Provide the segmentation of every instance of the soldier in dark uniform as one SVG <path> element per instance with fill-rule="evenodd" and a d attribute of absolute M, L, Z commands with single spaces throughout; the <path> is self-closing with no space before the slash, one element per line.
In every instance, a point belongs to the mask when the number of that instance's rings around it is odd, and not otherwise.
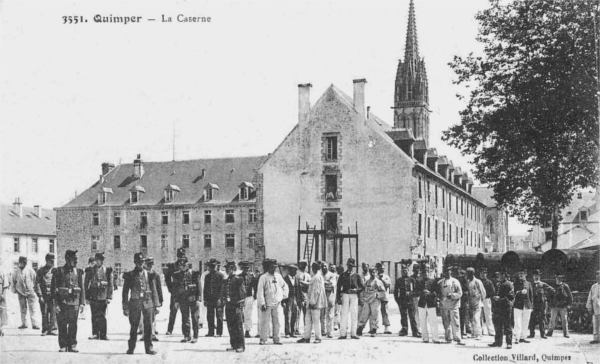
<path fill-rule="evenodd" d="M 395 285 L 394 294 L 394 298 L 398 305 L 400 311 L 402 328 L 398 336 L 408 336 L 408 318 L 410 321 L 410 326 L 414 337 L 422 337 L 417 327 L 413 304 L 413 296 L 415 293 L 415 287 L 416 283 L 413 278 L 408 276 L 408 268 L 406 265 L 402 265 L 402 277 L 398 278 Z"/>
<path fill-rule="evenodd" d="M 244 307 L 244 320 L 245 338 L 250 338 L 250 331 L 252 328 L 252 321 L 253 297 L 254 277 L 252 273 L 249 273 L 250 263 L 247 261 L 241 261 L 238 265 L 242 271 L 239 275 L 243 280 L 245 289 L 246 297 Z"/>
<path fill-rule="evenodd" d="M 123 274 L 124 283 L 122 296 L 123 310 L 124 315 L 129 317 L 129 321 L 131 326 L 127 354 L 133 354 L 136 345 L 139 322 L 142 315 L 144 322 L 144 341 L 146 354 L 155 355 L 157 352 L 153 350 L 152 339 L 152 311 L 159 305 L 158 296 L 154 282 L 151 276 L 144 268 L 145 257 L 141 252 L 134 254 L 134 262 L 136 266 L 132 271 Z"/>
<path fill-rule="evenodd" d="M 539 279 L 541 275 L 539 269 L 536 269 L 532 272 L 533 280 L 532 288 L 533 292 L 533 309 L 529 325 L 530 334 L 528 338 L 535 338 L 535 327 L 539 325 L 540 334 L 542 339 L 546 339 L 545 329 L 547 306 L 547 295 L 556 292 L 553 288 Z"/>
<path fill-rule="evenodd" d="M 229 331 L 231 347 L 226 351 L 235 351 L 239 353 L 244 352 L 245 348 L 245 342 L 243 326 L 243 314 L 246 297 L 246 288 L 243 278 L 235 275 L 236 265 L 235 261 L 231 261 L 226 263 L 225 267 L 228 278 L 224 281 L 223 296 L 222 300 L 225 304 L 225 309 L 228 331 Z"/>
<path fill-rule="evenodd" d="M 172 288 L 172 278 L 173 274 L 179 270 L 178 265 L 178 261 L 183 258 L 185 258 L 185 248 L 177 248 L 177 260 L 173 263 L 169 263 L 165 272 L 165 283 L 169 292 L 171 296 L 170 303 L 170 312 L 168 325 L 168 329 L 166 335 L 172 335 L 174 325 L 178 309 L 175 306 L 175 297 L 176 295 Z"/>
<path fill-rule="evenodd" d="M 42 336 L 49 335 L 57 335 L 57 329 L 58 331 L 55 307 L 51 294 L 51 286 L 53 267 L 54 267 L 55 255 L 50 253 L 45 256 L 46 265 L 37 271 L 35 290 L 37 295 L 39 298 L 40 307 L 42 315 Z"/>
<path fill-rule="evenodd" d="M 221 272 L 217 270 L 217 266 L 221 263 L 217 260 L 212 258 L 208 261 L 208 265 L 210 272 L 205 278 L 203 290 L 204 304 L 207 308 L 208 334 L 204 336 L 211 337 L 215 337 L 215 315 L 217 320 L 216 327 L 216 336 L 218 337 L 222 336 L 223 326 L 223 304 L 222 300 L 223 290 L 223 282 L 224 278 Z"/>
<path fill-rule="evenodd" d="M 156 287 L 159 304 L 153 311 L 152 316 L 152 341 L 160 341 L 157 337 L 156 324 L 155 318 L 159 311 L 159 307 L 161 307 L 163 302 L 162 287 L 160 278 L 160 274 L 154 269 L 154 257 L 147 257 L 145 263 L 144 268 L 148 273 L 150 278 L 154 283 L 155 287 Z M 138 334 L 143 333 L 143 320 L 140 320 L 140 324 Z M 144 340 L 143 335 L 140 341 Z"/>
<path fill-rule="evenodd" d="M 496 286 L 496 295 L 492 297 L 492 301 L 493 321 L 495 329 L 495 342 L 487 345 L 491 347 L 502 347 L 503 334 L 506 336 L 507 350 L 512 348 L 513 315 L 513 305 L 515 297 L 513 284 L 506 279 L 506 272 L 496 272 L 496 276 L 498 277 L 498 282 Z"/>
<path fill-rule="evenodd" d="M 59 332 L 58 339 L 60 348 L 59 352 L 78 352 L 76 346 L 77 326 L 78 315 L 83 311 L 85 304 L 84 270 L 76 268 L 78 259 L 77 256 L 77 251 L 67 250 L 65 254 L 65 266 L 56 268 L 52 270 L 51 293 L 57 315 L 58 330 Z"/>
<path fill-rule="evenodd" d="M 173 290 L 176 297 L 176 301 L 175 305 L 181 310 L 182 318 L 182 331 L 184 338 L 181 342 L 185 343 L 187 342 L 196 343 L 198 339 L 198 331 L 199 329 L 197 312 L 199 308 L 200 296 L 200 275 L 189 268 L 187 258 L 183 258 L 178 261 L 179 267 L 179 271 L 172 276 L 173 282 Z M 190 335 L 190 313 L 192 323 L 193 335 L 193 339 Z"/>
<path fill-rule="evenodd" d="M 87 302 L 89 302 L 92 315 L 92 323 L 93 335 L 88 339 L 93 340 L 108 340 L 107 335 L 107 326 L 106 313 L 107 307 L 112 299 L 113 289 L 113 279 L 112 268 L 103 266 L 103 263 L 105 258 L 103 253 L 95 253 L 95 266 L 90 268 L 85 277 L 85 285 Z"/>
<path fill-rule="evenodd" d="M 290 337 L 295 338 L 295 330 L 296 322 L 299 316 L 299 303 L 301 303 L 303 299 L 302 289 L 300 285 L 300 278 L 296 275 L 298 267 L 292 264 L 288 266 L 288 274 L 284 278 L 285 283 L 287 284 L 289 289 L 288 298 L 283 300 L 284 306 L 285 329 L 284 333 L 286 338 Z"/>
<path fill-rule="evenodd" d="M 88 260 L 88 264 L 85 268 L 84 271 L 86 277 L 90 274 L 91 270 L 95 265 L 95 258 L 91 256 Z M 79 315 L 79 319 L 81 320 L 85 320 L 85 315 L 86 311 L 84 308 L 84 311 Z M 94 335 L 94 334 L 97 330 L 95 326 L 95 323 L 92 319 L 92 335 Z M 87 301 L 86 304 L 87 306 Z"/>
<path fill-rule="evenodd" d="M 460 323 L 461 339 L 465 338 L 467 334 L 472 332 L 470 328 L 470 322 L 468 306 L 469 304 L 469 296 L 468 283 L 466 275 L 466 271 L 462 269 L 458 269 L 457 273 L 458 273 L 457 279 L 461 285 L 461 287 L 463 294 L 461 297 L 461 302 L 459 310 L 460 319 Z"/>

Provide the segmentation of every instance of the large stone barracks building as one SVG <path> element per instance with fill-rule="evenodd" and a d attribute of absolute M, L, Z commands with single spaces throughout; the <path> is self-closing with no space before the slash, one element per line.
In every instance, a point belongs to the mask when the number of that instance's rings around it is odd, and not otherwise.
<path fill-rule="evenodd" d="M 145 163 L 138 158 L 134 162 L 113 168 L 111 164 L 104 164 L 101 178 L 89 189 L 57 211 L 57 230 L 62 249 L 76 248 L 82 251 L 106 251 L 110 264 L 117 268 L 131 265 L 132 254 L 137 251 L 145 251 L 163 265 L 174 259 L 176 247 L 187 247 L 195 267 L 210 257 L 225 259 L 246 259 L 259 266 L 265 255 L 291 263 L 305 257 L 342 263 L 349 255 L 370 263 L 385 261 L 389 271 L 394 274 L 394 263 L 404 259 L 428 259 L 439 271 L 446 255 L 452 253 L 474 254 L 486 251 L 505 251 L 507 234 L 507 214 L 497 207 L 488 189 L 475 187 L 472 178 L 446 157 L 438 154 L 429 139 L 430 131 L 428 84 L 424 60 L 419 55 L 414 8 L 411 1 L 404 58 L 398 65 L 395 83 L 393 126 L 376 116 L 365 103 L 366 79 L 354 80 L 352 98 L 333 85 L 311 106 L 310 84 L 299 85 L 299 108 L 297 124 L 271 155 L 263 157 Z M 311 228 L 322 233 L 311 235 Z"/>

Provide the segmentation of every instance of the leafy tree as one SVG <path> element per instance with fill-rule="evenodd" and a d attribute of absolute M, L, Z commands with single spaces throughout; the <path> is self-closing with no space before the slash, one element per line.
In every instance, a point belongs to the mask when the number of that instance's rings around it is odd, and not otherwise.
<path fill-rule="evenodd" d="M 463 58 L 458 56 L 449 64 L 458 76 L 454 83 L 463 85 L 470 90 L 466 108 L 460 112 L 461 122 L 446 130 L 443 137 L 446 142 L 460 149 L 463 154 L 472 156 L 475 167 L 475 177 L 493 188 L 495 201 L 523 223 L 531 224 L 552 225 L 552 247 L 556 249 L 558 224 L 561 210 L 570 203 L 572 195 L 577 189 L 598 186 L 599 114 L 595 34 L 595 24 L 598 20 L 599 1 L 564 0 L 508 1 L 490 0 L 490 7 L 476 15 L 480 27 L 477 39 L 485 48 L 481 57 L 471 54 Z"/>

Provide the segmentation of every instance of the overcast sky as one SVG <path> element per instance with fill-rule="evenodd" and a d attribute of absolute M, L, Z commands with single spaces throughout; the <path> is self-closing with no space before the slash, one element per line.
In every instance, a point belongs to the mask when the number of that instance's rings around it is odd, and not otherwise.
<path fill-rule="evenodd" d="M 398 59 L 403 58 L 409 1 L 342 1 L 230 2 L 220 1 L 162 2 L 2 2 L 1 24 L 0 173 L 0 201 L 10 204 L 18 195 L 26 205 L 60 206 L 98 180 L 102 162 L 131 163 L 138 152 L 145 161 L 172 161 L 174 138 L 176 160 L 257 155 L 271 153 L 297 123 L 297 84 L 313 83 L 311 102 L 315 102 L 331 83 L 352 96 L 352 79 L 367 78 L 366 103 L 375 114 L 392 124 L 393 89 Z M 448 64 L 454 56 L 478 51 L 476 12 L 487 6 L 487 1 L 415 0 L 420 55 L 425 58 L 429 78 L 432 143 L 439 153 L 448 155 L 457 164 L 468 169 L 468 159 L 441 141 L 441 132 L 458 121 L 458 111 L 464 106 L 454 95 L 461 90 L 452 83 L 454 76 Z M 120 24 L 94 23 L 95 14 L 119 16 L 142 16 L 142 23 Z M 175 16 L 211 16 L 211 23 L 177 23 Z M 64 15 L 82 15 L 88 23 L 62 25 Z M 174 23 L 160 23 L 163 14 L 173 18 Z"/>

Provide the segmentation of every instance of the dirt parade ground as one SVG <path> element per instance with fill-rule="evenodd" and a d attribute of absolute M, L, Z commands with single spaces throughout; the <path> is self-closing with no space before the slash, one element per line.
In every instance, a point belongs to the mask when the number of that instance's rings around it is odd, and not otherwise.
<path fill-rule="evenodd" d="M 20 319 L 18 302 L 14 294 L 8 293 L 9 322 L 5 328 L 5 336 L 0 339 L 0 363 L 100 363 L 104 362 L 119 363 L 184 363 L 189 362 L 220 363 L 446 363 L 489 363 L 505 362 L 518 363 L 600 363 L 600 346 L 589 344 L 593 336 L 572 333 L 568 339 L 563 337 L 560 331 L 547 340 L 540 339 L 539 334 L 528 344 L 514 345 L 513 349 L 487 347 L 494 339 L 490 336 L 484 336 L 482 340 L 465 339 L 466 346 L 458 347 L 454 344 L 424 344 L 420 338 L 397 336 L 400 329 L 400 315 L 394 301 L 390 302 L 392 336 L 382 334 L 383 327 L 379 328 L 377 337 L 364 336 L 357 340 L 338 340 L 339 331 L 334 331 L 332 339 L 324 338 L 321 344 L 298 344 L 295 339 L 282 338 L 283 345 L 275 346 L 270 339 L 267 345 L 260 346 L 256 333 L 256 308 L 254 312 L 252 338 L 246 340 L 246 351 L 242 353 L 225 352 L 229 345 L 229 339 L 225 323 L 223 338 L 206 338 L 207 326 L 200 330 L 198 343 L 182 343 L 180 314 L 178 314 L 173 335 L 166 336 L 168 321 L 168 307 L 162 307 L 157 318 L 158 341 L 153 344 L 158 354 L 154 356 L 144 354 L 143 342 L 138 342 L 134 355 L 126 355 L 129 330 L 129 321 L 122 313 L 119 289 L 108 309 L 108 341 L 87 340 L 91 333 L 90 308 L 86 305 L 85 318 L 78 321 L 78 353 L 60 353 L 56 336 L 40 336 L 40 330 L 27 329 L 19 331 Z M 442 336 L 442 324 L 439 318 L 439 331 Z M 167 303 L 169 298 L 165 289 Z"/>

